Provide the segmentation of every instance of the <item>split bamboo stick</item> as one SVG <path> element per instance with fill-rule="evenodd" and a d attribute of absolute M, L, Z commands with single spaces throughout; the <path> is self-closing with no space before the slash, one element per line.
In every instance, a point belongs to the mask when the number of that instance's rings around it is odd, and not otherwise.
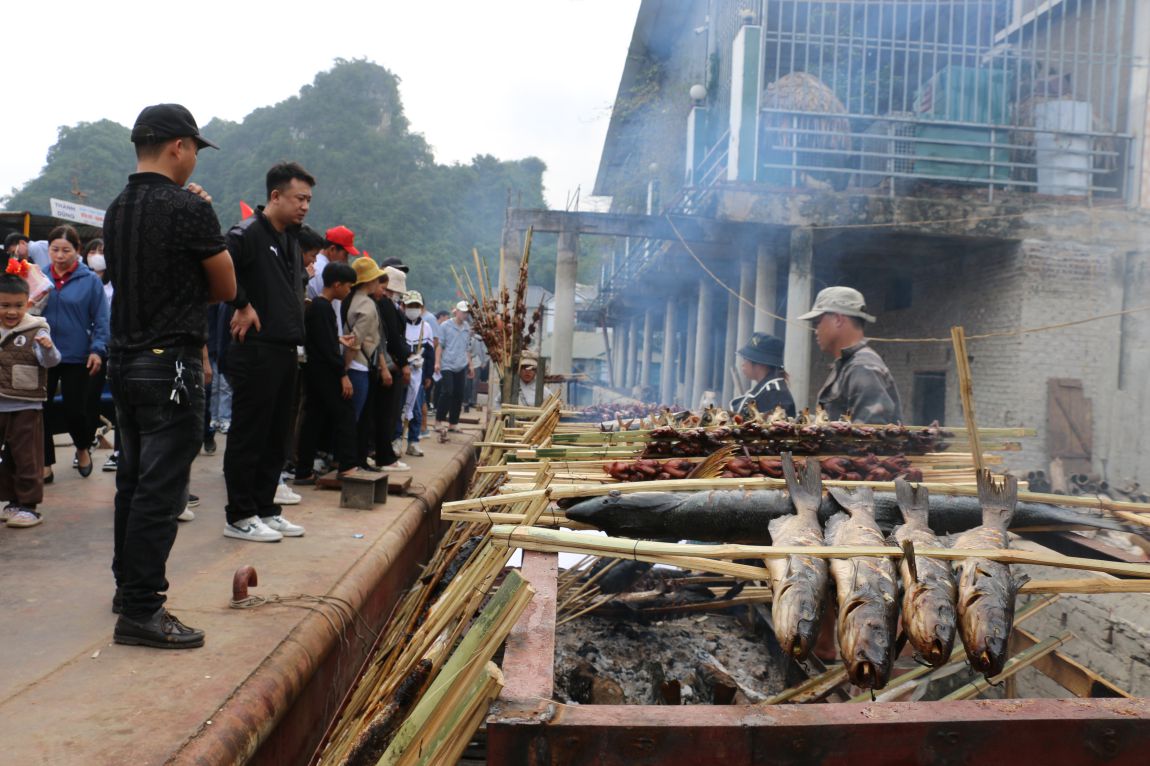
<path fill-rule="evenodd" d="M 954 701 L 970 699 L 984 692 L 992 686 L 996 686 L 1074 638 L 1073 634 L 1069 632 L 1064 632 L 1057 636 L 1046 639 L 1038 644 L 1023 651 L 1008 660 L 1002 672 L 991 679 L 979 678 L 944 697 L 939 701 Z"/>
<path fill-rule="evenodd" d="M 651 558 L 689 560 L 691 564 L 681 568 L 724 573 L 715 568 L 714 560 L 780 558 L 795 555 L 823 558 L 882 557 L 902 558 L 903 550 L 892 546 L 768 546 L 733 544 L 688 544 L 655 542 L 521 526 L 497 525 L 491 529 L 491 539 L 496 545 L 551 552 L 596 553 L 600 555 L 647 560 Z M 1150 579 L 1150 564 L 1105 561 L 1046 552 L 1008 549 L 915 548 L 915 556 L 952 560 L 983 558 L 1008 564 L 1027 564 L 1098 572 L 1106 574 Z M 762 568 L 743 565 L 733 565 L 756 574 L 751 579 L 767 579 Z M 712 562 L 704 567 L 699 564 L 703 561 Z"/>
<path fill-rule="evenodd" d="M 715 490 L 785 489 L 785 480 L 756 477 L 732 479 L 684 479 L 643 482 L 624 482 L 607 485 L 581 485 L 552 490 L 552 499 L 589 498 L 613 493 L 650 492 L 685 492 Z M 1024 491 L 1019 491 L 1017 499 L 1021 501 L 1111 511 L 1126 511 L 1136 513 L 1150 513 L 1150 504 L 1118 501 L 1095 497 L 1059 495 Z M 444 511 L 478 510 L 513 504 L 528 499 L 537 489 L 519 493 L 449 502 L 443 505 Z M 977 488 L 943 483 L 923 483 L 932 495 L 977 497 Z M 853 482 L 827 479 L 822 484 L 826 487 L 870 487 L 876 491 L 894 492 L 894 482 Z"/>

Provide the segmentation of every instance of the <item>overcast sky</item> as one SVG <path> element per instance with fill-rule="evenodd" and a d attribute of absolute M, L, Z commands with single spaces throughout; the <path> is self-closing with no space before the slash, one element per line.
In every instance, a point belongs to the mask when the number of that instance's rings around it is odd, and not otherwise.
<path fill-rule="evenodd" d="M 576 186 L 589 196 L 639 3 L 635 0 L 399 0 L 248 3 L 238 0 L 159 5 L 114 0 L 104 4 L 57 0 L 5 3 L 3 64 L 8 96 L 20 106 L 6 109 L 0 132 L 0 192 L 6 193 L 38 175 L 60 126 L 108 118 L 130 127 L 142 106 L 160 102 L 183 102 L 202 126 L 214 116 L 238 122 L 255 109 L 285 100 L 340 58 L 367 58 L 401 77 L 401 96 L 413 129 L 427 138 L 439 163 L 464 162 L 483 152 L 506 160 L 538 155 L 547 164 L 546 193 L 551 207 L 562 207 Z"/>

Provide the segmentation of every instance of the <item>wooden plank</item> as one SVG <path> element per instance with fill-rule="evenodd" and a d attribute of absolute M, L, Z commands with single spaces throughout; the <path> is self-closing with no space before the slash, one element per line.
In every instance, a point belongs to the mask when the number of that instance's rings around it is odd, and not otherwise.
<path fill-rule="evenodd" d="M 1050 378 L 1047 385 L 1047 415 L 1048 421 L 1047 446 L 1050 459 L 1061 458 L 1065 461 L 1075 461 L 1076 468 L 1081 468 L 1084 460 L 1088 467 L 1092 458 L 1093 434 L 1091 403 L 1085 396 L 1082 381 L 1077 379 L 1061 378 Z"/>
<path fill-rule="evenodd" d="M 1080 698 L 1117 697 L 1130 698 L 1132 695 L 1090 669 L 1084 666 L 1060 651 L 1056 651 L 1035 661 L 1032 666 Z M 1023 651 L 1040 643 L 1035 635 L 1015 625 L 1015 630 L 1011 638 L 1015 651 Z"/>

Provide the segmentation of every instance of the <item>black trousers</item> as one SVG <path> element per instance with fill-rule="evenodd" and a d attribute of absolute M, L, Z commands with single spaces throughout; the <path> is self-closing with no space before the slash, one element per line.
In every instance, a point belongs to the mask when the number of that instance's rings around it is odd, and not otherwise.
<path fill-rule="evenodd" d="M 124 614 L 132 618 L 146 618 L 162 606 L 167 597 L 166 562 L 177 535 L 177 517 L 186 507 L 190 468 L 202 441 L 202 420 L 205 403 L 201 357 L 199 348 L 170 349 L 157 353 L 153 350 L 113 358 L 109 364 L 109 377 L 117 411 L 117 420 L 122 446 L 116 478 L 113 573 L 123 601 Z M 172 402 L 171 395 L 178 362 L 182 364 L 186 395 L 180 403 Z"/>
<path fill-rule="evenodd" d="M 353 401 L 342 397 L 340 380 L 333 376 L 325 377 L 317 372 L 309 372 L 305 380 L 305 403 L 303 412 L 295 474 L 296 478 L 303 478 L 312 474 L 317 445 L 325 430 L 332 434 L 336 459 L 342 471 L 361 463 L 357 458 L 357 437 Z"/>
<path fill-rule="evenodd" d="M 393 384 L 387 387 L 383 386 L 376 373 L 372 374 L 372 391 L 369 397 L 369 404 L 361 418 L 361 423 L 370 433 L 370 440 L 374 449 L 374 456 L 377 466 L 384 466 L 395 462 L 399 459 L 391 445 L 400 423 L 407 388 L 403 383 L 400 375 L 397 371 L 393 376 Z M 361 445 L 366 445 L 369 440 L 361 429 Z"/>
<path fill-rule="evenodd" d="M 439 383 L 441 387 L 438 400 L 437 420 L 441 422 L 446 421 L 452 426 L 458 425 L 463 402 L 464 390 L 467 377 L 467 368 L 457 371 L 441 370 L 442 377 Z"/>
<path fill-rule="evenodd" d="M 48 370 L 47 387 L 47 400 L 44 407 L 44 466 L 50 466 L 55 464 L 55 452 L 51 425 L 55 413 L 59 411 L 63 414 L 67 430 L 76 449 L 89 449 L 94 439 L 96 413 L 90 412 L 90 377 L 86 365 L 81 363 L 62 363 Z M 62 393 L 62 405 L 52 402 L 58 388 Z"/>
<path fill-rule="evenodd" d="M 227 496 L 226 517 L 229 524 L 257 515 L 264 517 L 280 514 L 280 507 L 274 503 L 274 496 L 285 461 L 295 399 L 298 363 L 296 347 L 247 342 L 231 344 L 228 353 L 227 372 L 233 395 L 232 417 L 223 464 Z"/>

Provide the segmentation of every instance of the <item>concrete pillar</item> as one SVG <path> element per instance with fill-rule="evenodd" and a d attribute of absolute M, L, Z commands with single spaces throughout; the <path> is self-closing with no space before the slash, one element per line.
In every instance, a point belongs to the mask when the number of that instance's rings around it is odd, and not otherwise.
<path fill-rule="evenodd" d="M 645 391 L 650 387 L 652 380 L 651 372 L 652 358 L 652 344 L 654 328 L 654 310 L 649 308 L 644 311 L 643 318 L 642 349 L 642 360 L 639 386 Z"/>
<path fill-rule="evenodd" d="M 762 53 L 760 43 L 763 28 L 753 25 L 744 25 L 737 31 L 732 47 L 727 181 L 753 181 L 755 176 L 762 68 L 760 61 Z"/>
<path fill-rule="evenodd" d="M 776 297 L 777 293 L 777 279 L 778 271 L 768 243 L 763 242 L 758 245 L 756 262 L 755 297 L 754 331 L 775 334 L 776 320 L 767 313 L 778 314 Z"/>
<path fill-rule="evenodd" d="M 732 378 L 731 370 L 733 366 L 737 367 L 736 354 L 738 347 L 738 338 L 737 333 L 740 308 L 740 302 L 735 296 L 728 294 L 726 325 L 724 340 L 724 350 L 718 366 L 716 372 L 722 382 L 721 387 L 721 403 L 724 407 L 733 398 L 735 384 Z"/>
<path fill-rule="evenodd" d="M 559 232 L 554 297 L 555 312 L 553 354 L 550 364 L 550 370 L 556 373 L 573 373 L 573 345 L 575 322 L 575 291 L 578 257 L 578 234 L 573 232 Z M 515 279 L 509 274 L 505 275 L 510 283 Z"/>
<path fill-rule="evenodd" d="M 708 285 L 703 284 L 699 289 L 697 306 L 696 341 L 694 348 L 693 372 L 690 404 L 693 408 L 701 399 L 703 391 L 711 387 L 713 361 L 712 356 L 716 331 L 713 313 L 713 305 L 715 301 L 714 290 Z"/>
<path fill-rule="evenodd" d="M 667 296 L 664 314 L 663 340 L 660 381 L 660 403 L 666 405 L 673 405 L 674 395 L 675 367 L 674 362 L 675 352 L 675 311 L 677 306 L 674 294 Z"/>
<path fill-rule="evenodd" d="M 627 324 L 627 352 L 628 358 L 627 365 L 626 388 L 628 392 L 637 385 L 639 376 L 639 317 L 632 317 Z"/>
<path fill-rule="evenodd" d="M 787 299 L 787 317 L 784 358 L 785 368 L 790 377 L 790 388 L 798 410 L 812 405 L 810 386 L 810 372 L 813 334 L 807 322 L 800 321 L 798 317 L 809 310 L 812 299 L 812 283 L 813 237 L 810 228 L 794 228 L 791 233 Z"/>
<path fill-rule="evenodd" d="M 622 321 L 617 320 L 612 328 L 612 349 L 613 367 L 614 373 L 611 386 L 617 389 L 622 389 L 625 384 L 624 378 L 625 358 L 625 338 L 624 325 Z"/>
<path fill-rule="evenodd" d="M 494 286 L 499 290 L 504 286 L 508 287 L 509 292 L 513 292 L 518 273 L 519 264 L 522 256 L 522 232 L 504 226 L 501 249 L 501 259 L 500 274 L 491 275 L 493 281 L 503 280 Z"/>
<path fill-rule="evenodd" d="M 740 261 L 739 295 L 743 299 L 738 301 L 737 347 L 742 347 L 748 342 L 754 328 L 755 318 L 755 262 L 743 257 Z"/>
<path fill-rule="evenodd" d="M 697 403 L 692 399 L 695 382 L 695 354 L 696 350 L 700 317 L 699 312 L 699 295 L 703 290 L 699 286 L 695 295 L 689 296 L 686 335 L 682 360 L 683 374 L 683 387 L 680 401 L 689 409 Z"/>

